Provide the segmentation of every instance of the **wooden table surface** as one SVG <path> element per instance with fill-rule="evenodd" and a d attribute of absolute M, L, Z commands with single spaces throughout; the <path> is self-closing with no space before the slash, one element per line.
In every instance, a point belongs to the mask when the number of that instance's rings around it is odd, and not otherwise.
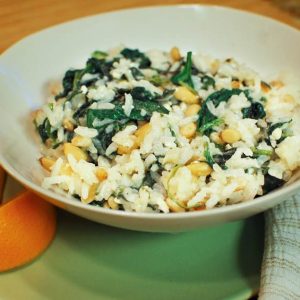
<path fill-rule="evenodd" d="M 165 5 L 176 4 L 201 3 L 217 5 L 223 5 L 250 11 L 268 16 L 297 27 L 300 28 L 300 22 L 294 18 L 288 13 L 282 10 L 270 1 L 264 0 L 225 0 L 221 1 L 217 0 L 197 1 L 163 0 L 71 0 L 0 0 L 0 54 L 15 42 L 29 34 L 55 24 L 61 23 L 65 21 L 93 14 L 132 7 L 164 4 Z"/>

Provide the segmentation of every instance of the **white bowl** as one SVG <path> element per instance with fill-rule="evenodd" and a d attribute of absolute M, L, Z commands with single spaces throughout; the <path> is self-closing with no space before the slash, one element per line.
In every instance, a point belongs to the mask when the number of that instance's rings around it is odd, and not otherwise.
<path fill-rule="evenodd" d="M 22 40 L 5 52 L 0 59 L 0 88 L 1 92 L 0 109 L 0 162 L 11 175 L 30 189 L 36 192 L 56 205 L 85 218 L 98 222 L 118 227 L 136 230 L 165 232 L 187 230 L 211 224 L 245 218 L 268 209 L 286 199 L 300 188 L 300 182 L 298 181 L 260 198 L 240 204 L 204 211 L 172 214 L 153 214 L 116 211 L 86 205 L 77 201 L 44 189 L 40 185 L 43 173 L 37 159 L 40 155 L 35 136 L 34 127 L 29 121 L 30 112 L 44 103 L 46 96 L 45 86 L 52 80 L 61 78 L 68 68 L 83 66 L 90 53 L 96 49 L 104 50 L 118 45 L 122 43 L 130 47 L 170 49 L 174 44 L 184 50 L 198 50 L 218 58 L 234 57 L 258 71 L 264 76 L 285 71 L 300 76 L 300 33 L 296 29 L 264 17 L 235 10 L 220 7 L 193 5 L 186 6 L 168 6 L 132 9 L 92 16 L 59 25 L 34 34 Z"/>

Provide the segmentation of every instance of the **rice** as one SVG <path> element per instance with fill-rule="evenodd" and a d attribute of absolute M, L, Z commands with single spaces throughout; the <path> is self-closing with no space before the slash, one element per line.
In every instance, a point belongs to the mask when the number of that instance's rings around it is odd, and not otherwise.
<path fill-rule="evenodd" d="M 249 201 L 259 201 L 258 197 L 282 186 L 300 168 L 300 92 L 299 85 L 278 80 L 263 80 L 255 71 L 231 58 L 222 61 L 201 53 L 189 53 L 183 58 L 176 48 L 169 52 L 157 50 L 143 51 L 122 47 L 110 50 L 100 60 L 93 55 L 82 70 L 68 70 L 64 78 L 64 91 L 49 99 L 46 105 L 36 112 L 34 122 L 43 143 L 46 147 L 41 163 L 47 173 L 42 184 L 44 188 L 71 195 L 86 204 L 107 208 L 137 212 L 161 213 L 202 210 Z"/>

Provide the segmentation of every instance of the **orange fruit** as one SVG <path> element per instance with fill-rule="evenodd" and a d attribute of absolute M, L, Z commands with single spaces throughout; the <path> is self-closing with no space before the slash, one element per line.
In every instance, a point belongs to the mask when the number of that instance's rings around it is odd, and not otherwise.
<path fill-rule="evenodd" d="M 26 191 L 4 205 L 0 206 L 0 272 L 6 271 L 22 265 L 29 262 L 35 258 L 46 249 L 53 239 L 56 231 L 56 217 L 55 208 L 50 204 L 40 198 L 36 195 L 28 191 Z"/>

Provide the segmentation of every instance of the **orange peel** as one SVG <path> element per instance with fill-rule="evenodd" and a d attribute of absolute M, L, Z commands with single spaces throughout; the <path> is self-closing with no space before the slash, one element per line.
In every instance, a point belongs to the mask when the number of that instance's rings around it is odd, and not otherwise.
<path fill-rule="evenodd" d="M 56 229 L 56 215 L 54 206 L 41 199 L 40 197 L 29 191 L 26 191 L 21 194 L 0 207 L 0 272 L 4 272 L 28 263 L 44 252 L 45 249 L 49 246 L 55 235 Z"/>

